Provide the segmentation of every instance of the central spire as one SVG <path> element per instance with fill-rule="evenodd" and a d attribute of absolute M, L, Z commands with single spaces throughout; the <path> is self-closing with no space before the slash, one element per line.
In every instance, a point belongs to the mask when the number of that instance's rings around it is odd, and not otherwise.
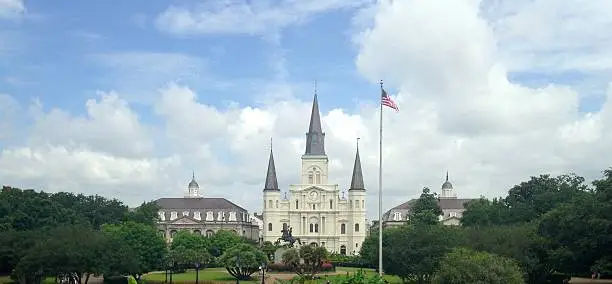
<path fill-rule="evenodd" d="M 365 190 L 365 186 L 364 185 L 362 169 L 360 159 L 358 143 L 360 138 L 357 138 L 357 146 L 356 155 L 355 159 L 353 172 L 350 189 L 348 190 Z"/>
<path fill-rule="evenodd" d="M 272 147 L 272 140 L 271 138 L 270 145 L 270 152 L 269 161 L 266 178 L 264 189 L 264 191 L 274 190 L 275 191 L 279 191 L 278 183 L 277 178 L 274 161 Z"/>
<path fill-rule="evenodd" d="M 310 121 L 308 133 L 306 134 L 307 138 L 306 144 L 305 155 L 325 155 L 324 139 L 325 135 L 322 131 L 320 115 L 318 103 L 317 93 L 315 89 Z"/>

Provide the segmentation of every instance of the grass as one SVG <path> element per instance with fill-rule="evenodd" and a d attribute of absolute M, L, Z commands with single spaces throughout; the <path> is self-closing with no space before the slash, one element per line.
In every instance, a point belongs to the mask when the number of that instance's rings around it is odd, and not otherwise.
<path fill-rule="evenodd" d="M 206 269 L 200 270 L 199 277 L 200 281 L 213 281 L 216 283 L 235 283 L 235 279 L 223 268 L 208 268 Z M 307 283 L 324 283 L 328 280 L 331 281 L 344 279 L 347 273 L 353 274 L 360 270 L 360 268 L 342 267 L 337 267 L 336 273 L 322 273 L 318 274 L 321 279 L 317 281 L 310 281 Z M 173 274 L 173 281 L 180 282 L 190 282 L 195 281 L 195 270 L 190 270 L 186 272 L 178 274 Z M 145 281 L 150 280 L 148 281 L 162 282 L 167 278 L 164 272 L 154 272 L 144 275 L 143 277 Z M 398 276 L 385 275 L 384 279 L 391 283 L 402 283 Z M 239 281 L 242 283 L 260 283 L 259 277 L 258 273 L 253 273 L 253 280 L 249 281 Z M 372 276 L 376 274 L 375 270 L 371 269 L 363 269 L 367 276 Z M 284 274 L 287 276 L 281 278 L 289 278 L 291 273 L 273 273 L 277 275 Z"/>
<path fill-rule="evenodd" d="M 207 268 L 199 271 L 199 280 L 203 281 L 228 282 L 235 283 L 235 278 L 228 273 L 225 268 Z M 172 277 L 173 281 L 181 282 L 186 281 L 195 281 L 196 275 L 195 270 L 189 270 L 185 273 L 173 274 Z M 143 280 L 156 281 L 154 282 L 160 281 L 162 282 L 166 280 L 166 276 L 165 272 L 153 272 L 143 276 Z M 254 280 L 250 281 L 239 281 L 242 283 L 260 283 L 257 279 L 257 273 L 254 273 L 253 276 Z"/>
<path fill-rule="evenodd" d="M 0 275 L 0 284 L 11 283 L 13 283 L 13 281 L 10 277 L 9 275 Z M 55 283 L 55 281 L 54 277 L 46 277 L 42 282 L 42 284 L 50 284 Z"/>

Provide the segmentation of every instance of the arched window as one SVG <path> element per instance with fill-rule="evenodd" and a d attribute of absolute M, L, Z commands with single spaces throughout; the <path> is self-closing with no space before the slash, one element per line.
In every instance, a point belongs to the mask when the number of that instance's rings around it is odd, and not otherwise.
<path fill-rule="evenodd" d="M 297 199 L 295 202 L 295 209 L 299 209 L 299 202 Z"/>
<path fill-rule="evenodd" d="M 318 233 L 319 231 L 319 224 L 314 224 L 315 228 L 313 229 L 315 229 L 315 233 Z"/>
<path fill-rule="evenodd" d="M 215 233 L 211 230 L 207 230 L 206 232 L 206 236 L 208 237 L 212 237 L 214 234 Z"/>
<path fill-rule="evenodd" d="M 173 238 L 174 238 L 174 237 L 177 232 L 176 230 L 171 230 L 170 233 L 170 237 Z"/>
<path fill-rule="evenodd" d="M 193 234 L 200 235 L 201 235 L 201 231 L 199 230 L 195 230 L 194 229 Z"/>
<path fill-rule="evenodd" d="M 330 200 L 329 203 L 329 209 L 333 209 L 333 200 Z"/>
<path fill-rule="evenodd" d="M 350 207 L 352 210 L 353 206 L 353 202 L 354 201 L 350 200 Z"/>
<path fill-rule="evenodd" d="M 346 234 L 346 224 L 341 224 L 341 234 Z"/>
<path fill-rule="evenodd" d="M 272 231 L 272 223 L 268 223 L 268 231 Z"/>
<path fill-rule="evenodd" d="M 309 230 L 312 234 L 314 231 L 314 224 L 311 223 L 309 226 L 309 227 L 310 230 Z"/>
<path fill-rule="evenodd" d="M 359 232 L 359 225 L 357 222 L 354 226 L 355 232 Z"/>
<path fill-rule="evenodd" d="M 279 208 L 279 202 L 280 201 L 276 200 L 276 208 Z"/>
<path fill-rule="evenodd" d="M 314 182 L 314 181 L 313 178 L 314 180 L 313 172 L 308 172 L 308 184 L 313 184 Z"/>
<path fill-rule="evenodd" d="M 315 176 L 315 180 L 316 184 L 321 184 L 321 176 L 320 172 L 316 172 Z"/>
<path fill-rule="evenodd" d="M 340 248 L 340 254 L 342 255 L 346 255 L 346 246 L 344 245 L 343 244 Z"/>
<path fill-rule="evenodd" d="M 269 208 L 273 208 L 273 201 L 271 200 L 269 200 Z"/>

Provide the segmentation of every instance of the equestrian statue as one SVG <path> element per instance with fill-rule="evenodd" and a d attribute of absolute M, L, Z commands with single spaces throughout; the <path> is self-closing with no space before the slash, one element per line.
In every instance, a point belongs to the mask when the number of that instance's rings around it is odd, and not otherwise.
<path fill-rule="evenodd" d="M 289 242 L 288 247 L 294 247 L 294 243 L 297 241 L 299 245 L 303 245 L 302 244 L 299 238 L 296 238 L 292 236 L 292 228 L 287 226 L 286 222 L 284 225 L 283 223 L 283 228 L 281 231 L 282 235 L 281 237 L 277 239 L 276 244 L 278 245 L 282 241 Z"/>

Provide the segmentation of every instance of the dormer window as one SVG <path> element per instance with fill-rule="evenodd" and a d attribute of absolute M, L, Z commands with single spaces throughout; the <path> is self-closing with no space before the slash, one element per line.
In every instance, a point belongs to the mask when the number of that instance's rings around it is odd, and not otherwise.
<path fill-rule="evenodd" d="M 171 220 L 174 220 L 178 218 L 178 213 L 174 211 L 172 212 L 171 213 Z"/>
<path fill-rule="evenodd" d="M 395 212 L 394 215 L 393 220 L 395 221 L 399 221 L 403 220 L 401 218 L 401 212 Z"/>
<path fill-rule="evenodd" d="M 182 214 L 182 216 L 189 216 L 189 211 L 183 211 Z"/>
<path fill-rule="evenodd" d="M 218 217 L 217 221 L 224 221 L 224 213 L 223 211 L 219 211 L 218 213 Z"/>
<path fill-rule="evenodd" d="M 165 212 L 161 211 L 159 211 L 158 214 L 159 219 L 162 221 L 166 220 L 165 219 Z"/>
<path fill-rule="evenodd" d="M 212 213 L 212 211 L 208 211 L 206 214 L 206 221 L 214 221 L 213 211 Z"/>
<path fill-rule="evenodd" d="M 197 211 L 195 211 L 194 214 L 194 219 L 199 220 L 201 220 L 201 212 Z"/>
<path fill-rule="evenodd" d="M 229 221 L 236 221 L 236 212 L 230 212 L 229 215 Z"/>

